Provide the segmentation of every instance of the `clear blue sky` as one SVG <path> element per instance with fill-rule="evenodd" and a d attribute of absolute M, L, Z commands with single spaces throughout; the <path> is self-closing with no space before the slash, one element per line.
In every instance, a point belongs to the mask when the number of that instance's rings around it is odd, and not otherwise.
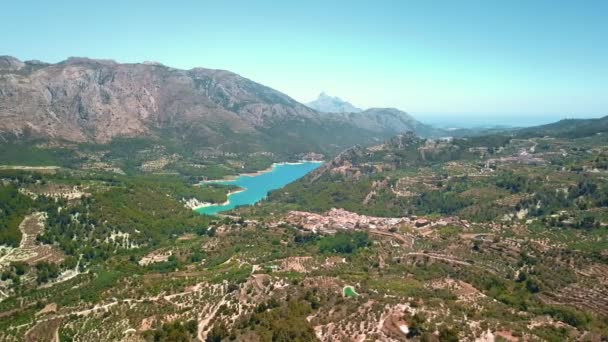
<path fill-rule="evenodd" d="M 153 1 L 11 1 L 2 4 L 0 15 L 0 54 L 9 54 L 19 58 L 57 62 L 69 56 L 83 56 L 114 59 L 123 62 L 158 61 L 173 67 L 188 68 L 198 66 L 227 69 L 284 92 L 300 101 L 310 101 L 322 90 L 349 100 L 360 107 L 396 107 L 418 115 L 466 113 L 470 116 L 499 117 L 511 114 L 531 116 L 599 116 L 608 114 L 608 1 L 527 0 L 517 1 L 355 1 Z"/>

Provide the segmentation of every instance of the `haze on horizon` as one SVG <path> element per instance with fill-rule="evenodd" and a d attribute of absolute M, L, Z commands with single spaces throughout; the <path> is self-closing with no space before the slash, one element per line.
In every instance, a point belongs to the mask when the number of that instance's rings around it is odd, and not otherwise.
<path fill-rule="evenodd" d="M 607 3 L 599 0 L 586 2 L 516 1 L 489 4 L 483 1 L 430 1 L 422 3 L 411 1 L 340 1 L 291 4 L 271 1 L 178 1 L 174 2 L 140 1 L 119 2 L 114 0 L 88 7 L 77 1 L 34 2 L 26 1 L 6 3 L 0 15 L 0 29 L 5 32 L 0 53 L 11 55 L 23 60 L 36 59 L 55 63 L 71 56 L 113 59 L 122 62 L 157 61 L 169 66 L 181 68 L 205 67 L 229 70 L 286 93 L 302 103 L 312 100 L 323 90 L 361 107 L 394 107 L 410 112 L 423 121 L 449 123 L 465 119 L 477 120 L 478 124 L 535 121 L 542 123 L 566 117 L 598 117 L 608 114 L 608 47 L 604 38 L 608 36 Z"/>

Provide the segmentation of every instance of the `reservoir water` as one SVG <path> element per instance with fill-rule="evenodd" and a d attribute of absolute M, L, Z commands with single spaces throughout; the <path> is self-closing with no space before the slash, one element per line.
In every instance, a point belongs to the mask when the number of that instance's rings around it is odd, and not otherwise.
<path fill-rule="evenodd" d="M 286 185 L 300 178 L 320 166 L 322 162 L 306 162 L 297 163 L 284 163 L 274 164 L 270 170 L 256 174 L 250 175 L 242 175 L 232 180 L 220 181 L 215 181 L 215 184 L 234 185 L 244 190 L 228 195 L 228 203 L 210 205 L 195 209 L 199 214 L 213 215 L 220 212 L 233 209 L 238 206 L 248 205 L 252 205 L 265 198 L 269 191 L 281 188 Z"/>

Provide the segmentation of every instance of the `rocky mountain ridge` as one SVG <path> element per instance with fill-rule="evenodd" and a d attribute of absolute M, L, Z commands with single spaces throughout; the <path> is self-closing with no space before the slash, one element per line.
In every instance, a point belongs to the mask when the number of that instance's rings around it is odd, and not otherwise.
<path fill-rule="evenodd" d="M 197 146 L 223 146 L 227 149 L 272 150 L 284 149 L 293 152 L 321 151 L 328 146 L 339 149 L 358 143 L 371 144 L 402 131 L 413 130 L 422 135 L 433 134 L 432 130 L 404 113 L 393 109 L 372 109 L 359 113 L 327 115 L 310 108 L 275 90 L 228 71 L 199 68 L 184 70 L 168 67 L 158 63 L 119 63 L 115 61 L 73 57 L 55 64 L 32 61 L 23 62 L 13 57 L 3 56 L 0 61 L 0 140 L 9 142 L 38 139 L 84 143 L 107 143 L 117 138 L 168 137 L 179 143 L 188 142 Z"/>

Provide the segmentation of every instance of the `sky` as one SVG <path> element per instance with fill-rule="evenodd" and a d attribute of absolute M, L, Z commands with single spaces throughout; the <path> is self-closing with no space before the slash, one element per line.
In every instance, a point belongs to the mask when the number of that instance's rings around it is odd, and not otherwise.
<path fill-rule="evenodd" d="M 229 0 L 201 1 L 34 1 L 21 0 L 3 3 L 0 13 L 0 54 L 8 54 L 23 60 L 36 59 L 55 63 L 71 56 L 113 59 L 120 62 L 157 61 L 176 68 L 206 67 L 229 70 L 281 91 L 302 102 L 312 101 L 321 91 L 343 98 L 360 107 L 394 107 L 412 113 L 419 119 L 439 123 L 459 122 L 466 118 L 484 123 L 490 119 L 497 123 L 504 121 L 550 121 L 555 118 L 574 117 L 595 117 L 608 115 L 608 1 L 592 0 L 434 1 L 356 1 L 233 1 Z"/>

